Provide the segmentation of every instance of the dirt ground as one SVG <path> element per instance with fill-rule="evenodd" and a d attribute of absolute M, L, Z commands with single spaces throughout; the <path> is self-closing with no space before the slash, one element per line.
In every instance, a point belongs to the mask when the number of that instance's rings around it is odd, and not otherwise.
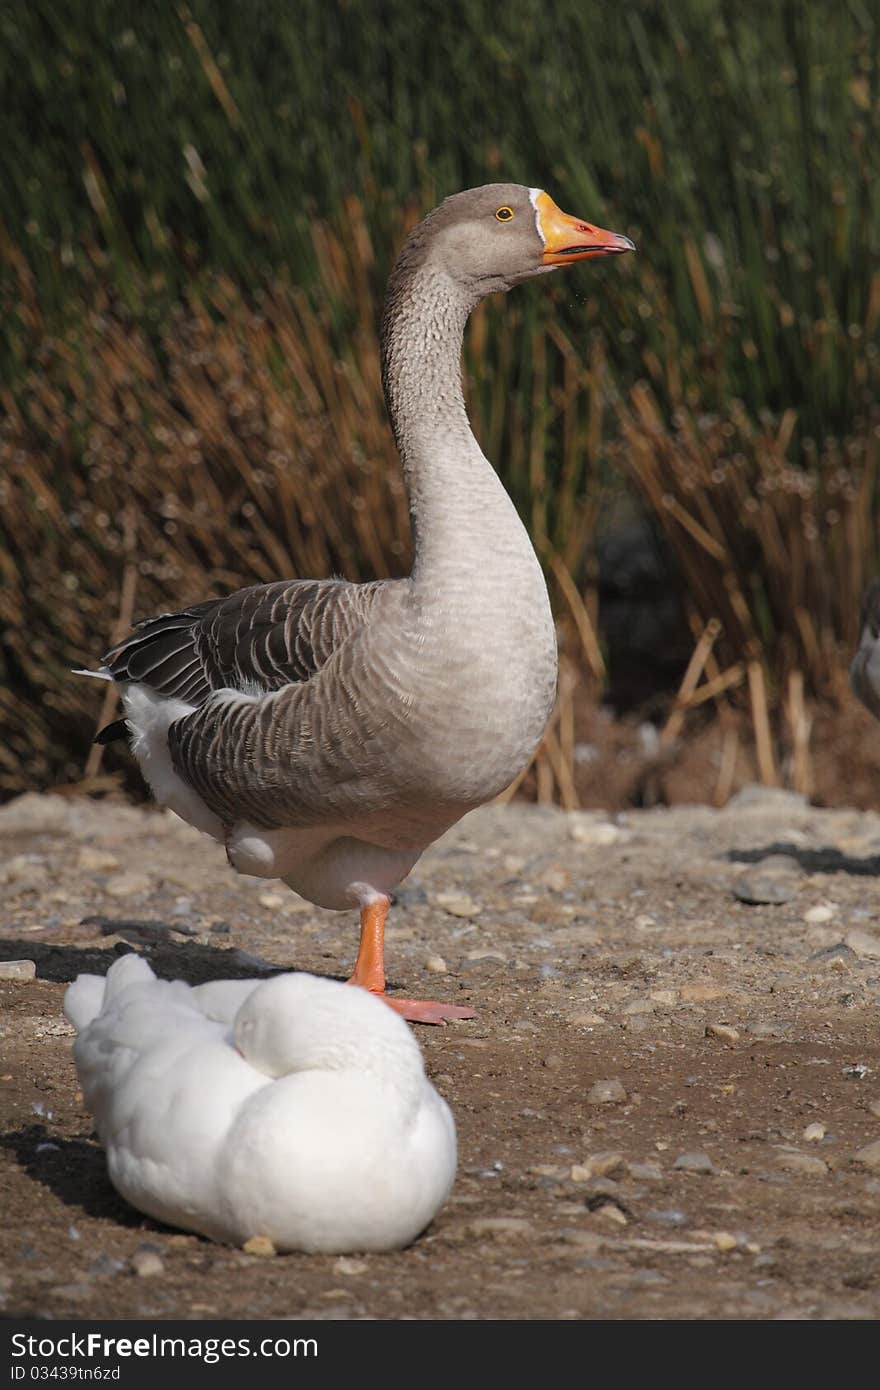
<path fill-rule="evenodd" d="M 121 950 L 143 950 L 160 974 L 191 980 L 254 974 L 262 963 L 344 977 L 354 959 L 355 916 L 315 910 L 278 885 L 235 877 L 218 848 L 168 815 L 122 805 L 29 795 L 0 810 L 0 960 L 34 960 L 36 980 L 0 980 L 0 1105 L 2 1109 L 0 1296 L 6 1318 L 639 1319 L 851 1319 L 880 1315 L 880 817 L 870 812 L 814 809 L 792 794 L 746 789 L 723 812 L 689 805 L 608 817 L 519 806 L 487 808 L 467 819 L 426 855 L 401 891 L 388 936 L 388 963 L 395 986 L 477 1007 L 476 1021 L 417 1031 L 429 1072 L 455 1112 L 460 1146 L 459 1174 L 451 1198 L 430 1229 L 406 1251 L 379 1256 L 261 1258 L 158 1226 L 129 1208 L 113 1193 L 78 1090 L 61 1003 L 65 986 L 80 970 L 103 971 Z"/>

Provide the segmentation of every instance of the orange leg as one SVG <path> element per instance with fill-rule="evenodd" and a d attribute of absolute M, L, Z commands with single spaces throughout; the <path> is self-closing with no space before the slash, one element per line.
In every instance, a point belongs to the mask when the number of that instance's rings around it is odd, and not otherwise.
<path fill-rule="evenodd" d="M 448 1020 L 472 1018 L 476 1016 L 472 1009 L 438 1002 L 388 998 L 385 993 L 384 952 L 384 929 L 390 901 L 386 896 L 381 896 L 361 909 L 361 932 L 359 949 L 354 972 L 348 983 L 357 985 L 382 998 L 386 1004 L 409 1021 L 445 1025 Z"/>

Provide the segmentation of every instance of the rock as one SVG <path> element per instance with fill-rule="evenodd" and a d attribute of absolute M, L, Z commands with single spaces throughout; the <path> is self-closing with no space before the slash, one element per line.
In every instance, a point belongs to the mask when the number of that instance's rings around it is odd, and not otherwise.
<path fill-rule="evenodd" d="M 451 915 L 462 918 L 471 918 L 479 915 L 482 910 L 481 905 L 466 895 L 442 892 L 433 895 L 433 903 Z"/>
<path fill-rule="evenodd" d="M 269 910 L 277 910 L 282 908 L 285 903 L 286 899 L 277 893 L 265 892 L 258 895 L 258 900 L 259 905 Z"/>
<path fill-rule="evenodd" d="M 366 1260 L 342 1256 L 335 1261 L 332 1268 L 334 1274 L 350 1277 L 358 1277 L 368 1272 L 369 1266 Z"/>
<path fill-rule="evenodd" d="M 715 1233 L 714 1239 L 715 1245 L 721 1253 L 728 1253 L 736 1249 L 738 1244 L 736 1236 L 726 1231 Z"/>
<path fill-rule="evenodd" d="M 801 1137 L 808 1142 L 819 1142 L 825 1138 L 826 1132 L 826 1128 L 824 1124 L 815 1122 L 806 1126 Z"/>
<path fill-rule="evenodd" d="M 621 1009 L 621 1013 L 626 1016 L 631 1016 L 649 1014 L 654 1014 L 654 1003 L 649 999 L 637 998 L 627 1002 Z"/>
<path fill-rule="evenodd" d="M 668 1228 L 679 1229 L 689 1225 L 689 1220 L 686 1214 L 680 1209 L 659 1209 L 645 1211 L 645 1219 L 651 1222 Z"/>
<path fill-rule="evenodd" d="M 871 1171 L 880 1173 L 880 1140 L 876 1140 L 857 1151 L 853 1156 L 854 1161 L 860 1165 L 866 1167 Z"/>
<path fill-rule="evenodd" d="M 110 872 L 120 867 L 120 861 L 115 855 L 91 846 L 84 846 L 79 851 L 77 858 L 78 867 L 82 871 L 88 873 Z"/>
<path fill-rule="evenodd" d="M 875 1099 L 868 1103 L 867 1108 L 870 1113 L 877 1118 L 880 1118 L 880 1099 Z"/>
<path fill-rule="evenodd" d="M 803 920 L 807 923 L 812 925 L 829 922 L 833 919 L 836 913 L 836 907 L 828 904 L 817 904 L 806 911 L 803 915 Z"/>
<path fill-rule="evenodd" d="M 148 892 L 152 886 L 150 878 L 146 875 L 134 873 L 128 874 L 123 873 L 108 879 L 104 886 L 104 890 L 109 896 L 120 897 L 137 896 Z"/>
<path fill-rule="evenodd" d="M 617 1078 L 596 1081 L 590 1089 L 587 1095 L 587 1102 L 592 1105 L 602 1105 L 619 1104 L 627 1100 L 627 1093 L 622 1083 Z"/>
<path fill-rule="evenodd" d="M 629 1176 L 633 1179 L 639 1181 L 652 1181 L 663 1180 L 663 1171 L 658 1163 L 651 1161 L 642 1163 L 631 1163 L 627 1165 Z"/>
<path fill-rule="evenodd" d="M 277 1251 L 271 1239 L 263 1235 L 256 1235 L 249 1238 L 242 1247 L 244 1253 L 253 1256 L 264 1258 L 276 1256 Z"/>
<path fill-rule="evenodd" d="M 880 959 L 880 937 L 863 929 L 853 929 L 846 934 L 845 940 L 847 945 L 857 956 L 869 959 Z"/>
<path fill-rule="evenodd" d="M 716 1039 L 728 1044 L 734 1044 L 740 1040 L 740 1035 L 737 1029 L 729 1025 L 718 1023 L 711 1023 L 705 1026 L 705 1036 Z"/>
<path fill-rule="evenodd" d="M 593 1027 L 601 1025 L 606 1021 L 602 1015 L 592 1012 L 579 1012 L 571 1015 L 568 1021 L 574 1026 L 583 1027 Z"/>
<path fill-rule="evenodd" d="M 699 1151 L 682 1153 L 674 1162 L 673 1167 L 675 1171 L 706 1175 L 715 1173 L 715 1168 L 711 1159 L 705 1152 Z"/>
<path fill-rule="evenodd" d="M 52 1287 L 51 1294 L 63 1302 L 84 1302 L 93 1294 L 93 1288 L 86 1282 L 76 1282 Z"/>
<path fill-rule="evenodd" d="M 583 813 L 570 813 L 569 830 L 569 838 L 582 845 L 593 847 L 607 847 L 623 839 L 627 834 L 606 820 Z"/>
<path fill-rule="evenodd" d="M 131 1260 L 131 1266 L 136 1275 L 142 1278 L 156 1277 L 164 1272 L 164 1265 L 162 1259 L 152 1250 L 136 1251 Z"/>
<path fill-rule="evenodd" d="M 826 1163 L 819 1157 L 794 1151 L 786 1151 L 777 1155 L 777 1162 L 780 1167 L 787 1171 L 798 1173 L 804 1176 L 826 1176 L 829 1170 Z"/>
<path fill-rule="evenodd" d="M 565 1244 L 575 1246 L 579 1254 L 589 1253 L 598 1254 L 602 1247 L 602 1237 L 593 1231 L 587 1231 L 576 1228 L 566 1228 L 559 1232 L 558 1239 Z"/>
<path fill-rule="evenodd" d="M 488 1238 L 502 1241 L 526 1238 L 533 1233 L 533 1223 L 525 1218 L 505 1217 L 481 1217 L 466 1224 L 465 1233 L 478 1239 Z"/>
<path fill-rule="evenodd" d="M 739 901 L 751 905 L 778 905 L 790 901 L 799 891 L 801 874 L 797 862 L 782 856 L 770 856 L 740 874 L 733 886 L 733 894 Z"/>
<path fill-rule="evenodd" d="M 18 960 L 0 961 L 0 980 L 19 981 L 30 981 L 36 978 L 36 963 L 29 959 Z"/>
<path fill-rule="evenodd" d="M 809 961 L 825 966 L 833 970 L 844 971 L 848 966 L 857 962 L 858 958 L 856 951 L 843 942 L 839 941 L 816 950 L 808 957 Z"/>
<path fill-rule="evenodd" d="M 757 784 L 751 784 L 744 787 L 729 800 L 724 809 L 725 813 L 733 813 L 736 818 L 744 815 L 769 815 L 781 818 L 810 811 L 809 804 L 806 795 L 782 789 L 768 787 Z"/>
<path fill-rule="evenodd" d="M 623 1156 L 619 1151 L 613 1150 L 609 1151 L 601 1151 L 591 1155 L 587 1161 L 593 1178 L 616 1177 L 622 1176 L 625 1166 L 625 1161 Z"/>
<path fill-rule="evenodd" d="M 680 989 L 680 997 L 683 1002 L 707 1002 L 721 997 L 727 992 L 713 981 L 696 981 L 683 984 Z"/>
<path fill-rule="evenodd" d="M 678 997 L 677 991 L 673 989 L 659 989 L 650 991 L 650 998 L 656 1004 L 667 1007 L 674 1007 Z"/>
<path fill-rule="evenodd" d="M 429 972 L 441 974 L 447 973 L 448 967 L 444 958 L 438 954 L 430 954 L 425 961 L 425 967 Z"/>
<path fill-rule="evenodd" d="M 591 1155 L 583 1165 L 574 1165 L 571 1170 L 571 1180 L 577 1183 L 591 1182 L 597 1179 L 622 1176 L 626 1167 L 623 1155 L 616 1151 L 604 1151 Z"/>

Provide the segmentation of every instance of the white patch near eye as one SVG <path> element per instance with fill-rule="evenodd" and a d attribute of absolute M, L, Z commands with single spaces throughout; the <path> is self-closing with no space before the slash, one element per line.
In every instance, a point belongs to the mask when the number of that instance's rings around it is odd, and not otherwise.
<path fill-rule="evenodd" d="M 546 244 L 546 238 L 543 231 L 541 223 L 537 200 L 543 194 L 543 190 L 536 188 L 530 188 L 529 193 L 530 201 L 535 211 L 535 220 L 537 230 L 543 244 Z"/>

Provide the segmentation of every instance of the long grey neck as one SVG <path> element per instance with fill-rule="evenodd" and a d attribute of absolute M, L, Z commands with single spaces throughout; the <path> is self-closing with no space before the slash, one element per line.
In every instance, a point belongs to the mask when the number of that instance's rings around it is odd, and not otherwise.
<path fill-rule="evenodd" d="M 383 323 L 383 382 L 387 405 L 401 457 L 409 498 L 415 549 L 413 580 L 419 586 L 451 581 L 454 575 L 458 584 L 489 568 L 525 565 L 530 571 L 537 566 L 530 542 L 513 505 L 473 435 L 466 412 L 461 381 L 461 356 L 464 327 L 476 299 L 440 269 L 425 262 L 416 265 L 400 263 L 391 278 Z"/>

